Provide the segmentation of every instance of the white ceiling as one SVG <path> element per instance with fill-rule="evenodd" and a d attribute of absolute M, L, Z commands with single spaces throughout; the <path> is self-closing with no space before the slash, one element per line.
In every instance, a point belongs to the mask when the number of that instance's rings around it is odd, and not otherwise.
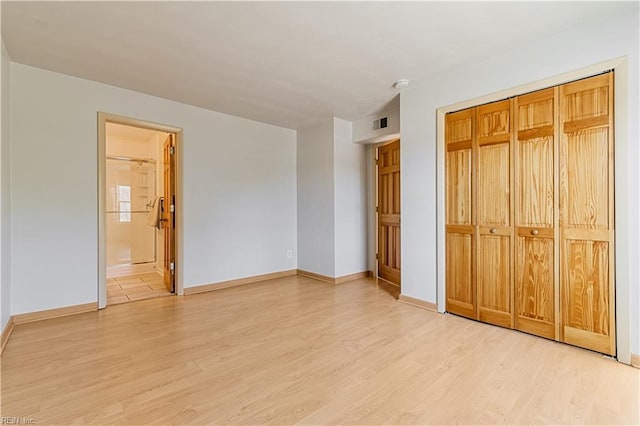
<path fill-rule="evenodd" d="M 224 2 L 14 2 L 2 0 L 2 36 L 11 58 L 17 62 L 97 81 L 221 112 L 290 128 L 296 128 L 333 116 L 352 121 L 378 111 L 398 94 L 391 83 L 405 77 L 415 86 L 434 73 L 446 71 L 507 49 L 518 49 L 542 36 L 546 37 L 576 25 L 602 24 L 608 15 L 635 11 L 633 2 L 550 2 L 534 3 L 512 2 Z"/>

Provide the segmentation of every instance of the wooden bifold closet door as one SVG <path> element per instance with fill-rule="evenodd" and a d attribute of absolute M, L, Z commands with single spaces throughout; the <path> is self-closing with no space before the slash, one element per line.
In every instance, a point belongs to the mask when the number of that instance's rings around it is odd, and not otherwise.
<path fill-rule="evenodd" d="M 506 327 L 512 327 L 512 245 L 513 234 L 511 176 L 511 99 L 477 107 L 476 167 L 477 197 L 476 207 L 477 215 L 477 300 L 478 309 L 477 316 L 479 320 Z"/>
<path fill-rule="evenodd" d="M 557 278 L 555 274 L 557 253 L 556 254 L 557 210 L 553 208 L 557 204 L 556 173 L 557 164 L 556 127 L 556 87 L 520 96 L 515 99 L 516 123 L 516 146 L 515 167 L 518 171 L 515 177 L 516 193 L 516 236 L 515 329 L 556 340 Z"/>
<path fill-rule="evenodd" d="M 560 86 L 561 137 L 560 150 L 560 230 L 562 267 L 560 275 L 561 285 L 562 337 L 565 342 L 610 354 L 615 354 L 614 255 L 614 169 L 613 122 L 613 72 Z"/>
<path fill-rule="evenodd" d="M 451 313 L 587 348 L 608 354 L 615 355 L 614 256 L 613 72 L 448 114 L 445 121 L 446 255 L 446 309 Z"/>
<path fill-rule="evenodd" d="M 450 183 L 446 187 L 446 307 L 449 312 L 471 318 L 476 318 L 475 285 L 475 217 L 472 213 L 472 147 L 474 142 L 475 116 L 475 108 L 459 112 L 448 114 L 446 118 L 446 130 L 445 134 L 446 150 L 446 181 Z"/>

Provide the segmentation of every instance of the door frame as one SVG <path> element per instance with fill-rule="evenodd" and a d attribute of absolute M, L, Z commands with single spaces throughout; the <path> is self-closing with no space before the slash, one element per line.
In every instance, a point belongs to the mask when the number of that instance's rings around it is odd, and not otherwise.
<path fill-rule="evenodd" d="M 379 247 L 379 214 L 378 210 L 379 202 L 379 184 L 378 179 L 379 175 L 378 170 L 378 149 L 384 146 L 399 141 L 401 150 L 402 150 L 401 135 L 393 135 L 388 139 L 371 145 L 372 153 L 372 164 L 374 188 L 373 189 L 374 194 L 373 195 L 374 203 L 372 207 L 373 209 L 374 221 L 374 254 L 373 277 L 376 279 L 385 279 L 379 277 L 378 263 Z M 402 277 L 397 287 L 401 289 L 402 285 Z M 401 195 L 402 197 L 402 178 L 401 176 L 400 189 Z M 401 252 L 400 266 L 401 264 L 400 271 L 402 271 L 402 254 Z M 402 225 L 401 227 L 401 243 L 402 245 Z M 401 210 L 400 217 L 402 217 L 402 203 L 401 206 Z M 402 170 L 402 163 L 400 163 L 400 170 Z M 396 285 L 386 280 L 385 280 L 385 282 Z"/>
<path fill-rule="evenodd" d="M 103 310 L 107 305 L 106 264 L 106 256 L 105 199 L 106 191 L 105 187 L 106 181 L 106 123 L 112 123 L 137 127 L 175 134 L 175 175 L 176 183 L 175 210 L 176 214 L 175 235 L 175 295 L 184 295 L 183 280 L 183 266 L 182 213 L 182 174 L 180 150 L 182 146 L 183 132 L 182 128 L 171 126 L 103 112 L 98 112 L 97 116 L 98 126 L 98 201 L 98 266 L 97 270 L 98 292 L 98 308 Z"/>
<path fill-rule="evenodd" d="M 436 295 L 438 312 L 444 313 L 446 300 L 445 225 L 445 117 L 447 113 L 559 85 L 608 71 L 614 69 L 614 102 L 615 120 L 614 124 L 615 144 L 615 191 L 625 195 L 629 183 L 627 179 L 628 174 L 627 159 L 628 147 L 629 109 L 628 102 L 629 94 L 628 61 L 627 57 L 620 57 L 541 80 L 445 106 L 436 109 L 436 247 L 437 255 L 436 278 L 437 282 Z M 630 308 L 631 300 L 629 296 L 629 245 L 630 217 L 625 196 L 615 197 L 615 267 L 616 335 L 617 359 L 624 364 L 631 364 L 630 337 Z"/>

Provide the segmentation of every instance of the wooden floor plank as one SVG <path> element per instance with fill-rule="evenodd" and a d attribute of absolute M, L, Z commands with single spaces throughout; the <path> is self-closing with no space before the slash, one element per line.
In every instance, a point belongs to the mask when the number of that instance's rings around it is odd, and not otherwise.
<path fill-rule="evenodd" d="M 37 424 L 345 424 L 504 424 L 527 423 L 550 424 L 639 424 L 640 371 L 588 351 L 522 333 L 420 309 L 397 302 L 397 288 L 369 278 L 338 286 L 294 276 L 185 297 L 165 297 L 111 306 L 104 310 L 17 326 L 2 355 L 2 416 L 29 417 Z"/>

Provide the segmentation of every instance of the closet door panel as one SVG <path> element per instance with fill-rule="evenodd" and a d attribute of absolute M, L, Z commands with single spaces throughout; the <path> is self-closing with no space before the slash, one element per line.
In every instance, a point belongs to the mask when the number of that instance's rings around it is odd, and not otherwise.
<path fill-rule="evenodd" d="M 538 230 L 519 228 L 516 251 L 517 255 L 516 299 L 516 316 L 515 320 L 516 328 L 525 332 L 553 339 L 555 335 L 554 256 L 554 247 L 553 230 L 548 230 L 541 235 L 539 229 L 537 235 L 533 236 L 532 231 Z"/>
<path fill-rule="evenodd" d="M 553 136 L 520 140 L 519 147 L 519 183 L 517 192 L 519 205 L 519 226 L 536 227 L 553 228 L 554 222 L 553 207 L 554 203 L 553 152 Z"/>
<path fill-rule="evenodd" d="M 477 160 L 476 171 L 477 193 L 477 233 L 478 237 L 477 254 L 477 290 L 478 320 L 506 327 L 513 327 L 512 304 L 512 236 L 511 145 L 511 100 L 506 100 L 477 107 Z"/>
<path fill-rule="evenodd" d="M 446 120 L 445 137 L 447 151 L 445 168 L 446 184 L 446 282 L 446 308 L 449 312 L 471 318 L 476 318 L 475 271 L 475 232 L 473 208 L 473 155 L 472 151 L 474 136 L 475 108 L 447 114 Z"/>
<path fill-rule="evenodd" d="M 565 342 L 609 354 L 615 355 L 615 315 L 614 240 L 613 121 L 613 72 L 560 86 L 560 114 L 562 122 L 562 134 L 560 152 L 560 210 L 561 258 L 561 302 L 562 338 Z"/>
<path fill-rule="evenodd" d="M 517 122 L 516 127 L 516 226 L 517 240 L 515 249 L 516 263 L 515 294 L 515 327 L 521 331 L 552 339 L 556 338 L 557 307 L 556 256 L 557 256 L 554 206 L 557 202 L 555 173 L 556 91 L 551 88 L 516 97 Z"/>
<path fill-rule="evenodd" d="M 478 319 L 497 325 L 508 327 L 512 327 L 511 302 L 512 276 L 511 254 L 512 250 L 510 221 L 510 174 L 509 143 L 479 146 L 477 177 L 478 184 L 477 204 L 478 208 L 477 288 L 478 306 Z"/>
<path fill-rule="evenodd" d="M 477 279 L 478 293 L 478 318 L 482 321 L 505 327 L 511 327 L 511 239 L 510 235 L 480 234 L 477 259 L 479 267 L 479 271 Z"/>
<path fill-rule="evenodd" d="M 609 337 L 611 333 L 610 312 L 609 275 L 610 271 L 609 242 L 603 241 L 565 239 L 563 255 L 565 259 L 564 267 L 562 272 L 563 286 L 563 317 L 565 340 L 569 343 L 577 344 L 587 342 L 589 348 L 603 352 L 609 352 Z"/>
<path fill-rule="evenodd" d="M 566 135 L 564 147 L 564 160 L 563 174 L 565 181 L 563 198 L 565 211 L 564 226 L 569 228 L 608 229 L 609 225 L 609 196 L 608 192 L 609 160 L 608 128 L 604 127 L 577 131 Z"/>
<path fill-rule="evenodd" d="M 472 155 L 470 147 L 467 149 L 462 149 L 450 152 L 447 152 L 447 180 L 450 184 L 447 187 L 446 195 L 447 213 L 447 223 L 459 225 L 471 225 L 471 214 L 472 210 L 471 199 L 471 161 Z"/>
<path fill-rule="evenodd" d="M 446 262 L 447 308 L 449 312 L 471 318 L 475 318 L 475 301 L 473 284 L 474 278 L 474 260 L 473 251 L 474 247 L 473 236 L 470 228 L 465 234 L 463 229 L 452 229 L 447 234 Z"/>
<path fill-rule="evenodd" d="M 499 144 L 480 146 L 478 150 L 478 225 L 510 226 L 510 157 L 509 142 Z"/>

